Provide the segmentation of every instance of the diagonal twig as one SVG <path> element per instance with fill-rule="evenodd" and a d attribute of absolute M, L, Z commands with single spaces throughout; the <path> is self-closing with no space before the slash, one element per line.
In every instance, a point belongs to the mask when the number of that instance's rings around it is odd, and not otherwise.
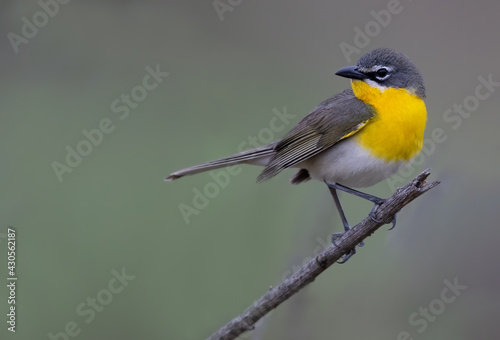
<path fill-rule="evenodd" d="M 373 218 L 367 217 L 336 241 L 336 245 L 331 245 L 279 285 L 269 290 L 251 306 L 227 324 L 211 335 L 207 340 L 229 340 L 234 339 L 243 333 L 253 329 L 255 324 L 264 316 L 314 280 L 319 275 L 383 225 L 392 221 L 394 215 L 412 201 L 440 183 L 436 181 L 428 184 L 424 182 L 431 172 L 428 168 L 405 186 L 397 189 L 395 193 L 382 204 L 374 213 Z"/>

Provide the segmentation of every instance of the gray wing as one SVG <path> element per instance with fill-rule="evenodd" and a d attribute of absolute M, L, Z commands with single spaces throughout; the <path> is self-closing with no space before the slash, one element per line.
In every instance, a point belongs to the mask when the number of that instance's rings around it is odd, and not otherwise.
<path fill-rule="evenodd" d="M 257 179 L 258 182 L 268 179 L 276 175 L 283 170 L 312 157 L 336 144 L 338 142 L 354 134 L 367 124 L 369 120 L 373 118 L 375 110 L 371 106 L 358 99 L 351 90 L 346 90 L 321 103 L 293 129 L 282 139 L 275 145 L 274 149 L 275 153 Z"/>

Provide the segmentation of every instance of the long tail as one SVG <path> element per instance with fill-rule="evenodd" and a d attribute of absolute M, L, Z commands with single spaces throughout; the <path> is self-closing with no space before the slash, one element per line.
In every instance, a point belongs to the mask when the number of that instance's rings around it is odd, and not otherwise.
<path fill-rule="evenodd" d="M 269 145 L 245 151 L 223 158 L 179 170 L 170 174 L 169 176 L 165 178 L 165 181 L 172 181 L 187 175 L 191 175 L 228 166 L 239 164 L 249 164 L 265 166 L 270 158 L 274 153 L 274 143 Z"/>

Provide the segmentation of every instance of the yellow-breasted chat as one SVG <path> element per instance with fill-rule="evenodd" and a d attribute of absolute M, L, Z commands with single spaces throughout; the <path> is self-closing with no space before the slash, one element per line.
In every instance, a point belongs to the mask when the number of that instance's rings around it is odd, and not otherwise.
<path fill-rule="evenodd" d="M 425 88 L 421 74 L 415 65 L 406 55 L 388 48 L 378 48 L 362 56 L 356 65 L 342 68 L 334 74 L 351 79 L 351 88 L 337 94 L 321 103 L 281 139 L 265 146 L 241 152 L 231 156 L 186 168 L 170 174 L 165 180 L 171 181 L 181 177 L 236 164 L 248 164 L 264 166 L 263 170 L 257 179 L 258 182 L 271 178 L 287 168 L 299 168 L 298 172 L 292 177 L 291 182 L 297 184 L 313 179 L 325 182 L 331 192 L 346 232 L 350 228 L 337 195 L 337 189 L 371 201 L 375 204 L 374 208 L 383 203 L 384 199 L 352 189 L 371 186 L 396 173 L 400 167 L 409 162 L 419 153 L 422 147 L 427 115 L 424 101 L 425 95 Z M 344 258 L 344 262 L 355 252 L 354 250 Z M 334 234 L 332 241 L 340 234 Z"/>

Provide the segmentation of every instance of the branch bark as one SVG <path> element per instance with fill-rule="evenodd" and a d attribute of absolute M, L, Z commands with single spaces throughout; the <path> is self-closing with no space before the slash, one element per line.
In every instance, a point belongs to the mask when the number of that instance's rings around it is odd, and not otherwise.
<path fill-rule="evenodd" d="M 216 332 L 206 339 L 208 340 L 229 340 L 234 339 L 243 333 L 253 329 L 258 321 L 268 313 L 310 283 L 325 270 L 337 261 L 383 225 L 391 222 L 394 215 L 415 199 L 440 183 L 436 181 L 429 184 L 424 182 L 431 172 L 427 169 L 405 186 L 397 189 L 395 193 L 374 212 L 374 219 L 381 222 L 375 221 L 369 217 L 366 218 L 337 240 L 337 245 L 331 245 L 279 285 L 270 289 L 250 307 Z"/>

